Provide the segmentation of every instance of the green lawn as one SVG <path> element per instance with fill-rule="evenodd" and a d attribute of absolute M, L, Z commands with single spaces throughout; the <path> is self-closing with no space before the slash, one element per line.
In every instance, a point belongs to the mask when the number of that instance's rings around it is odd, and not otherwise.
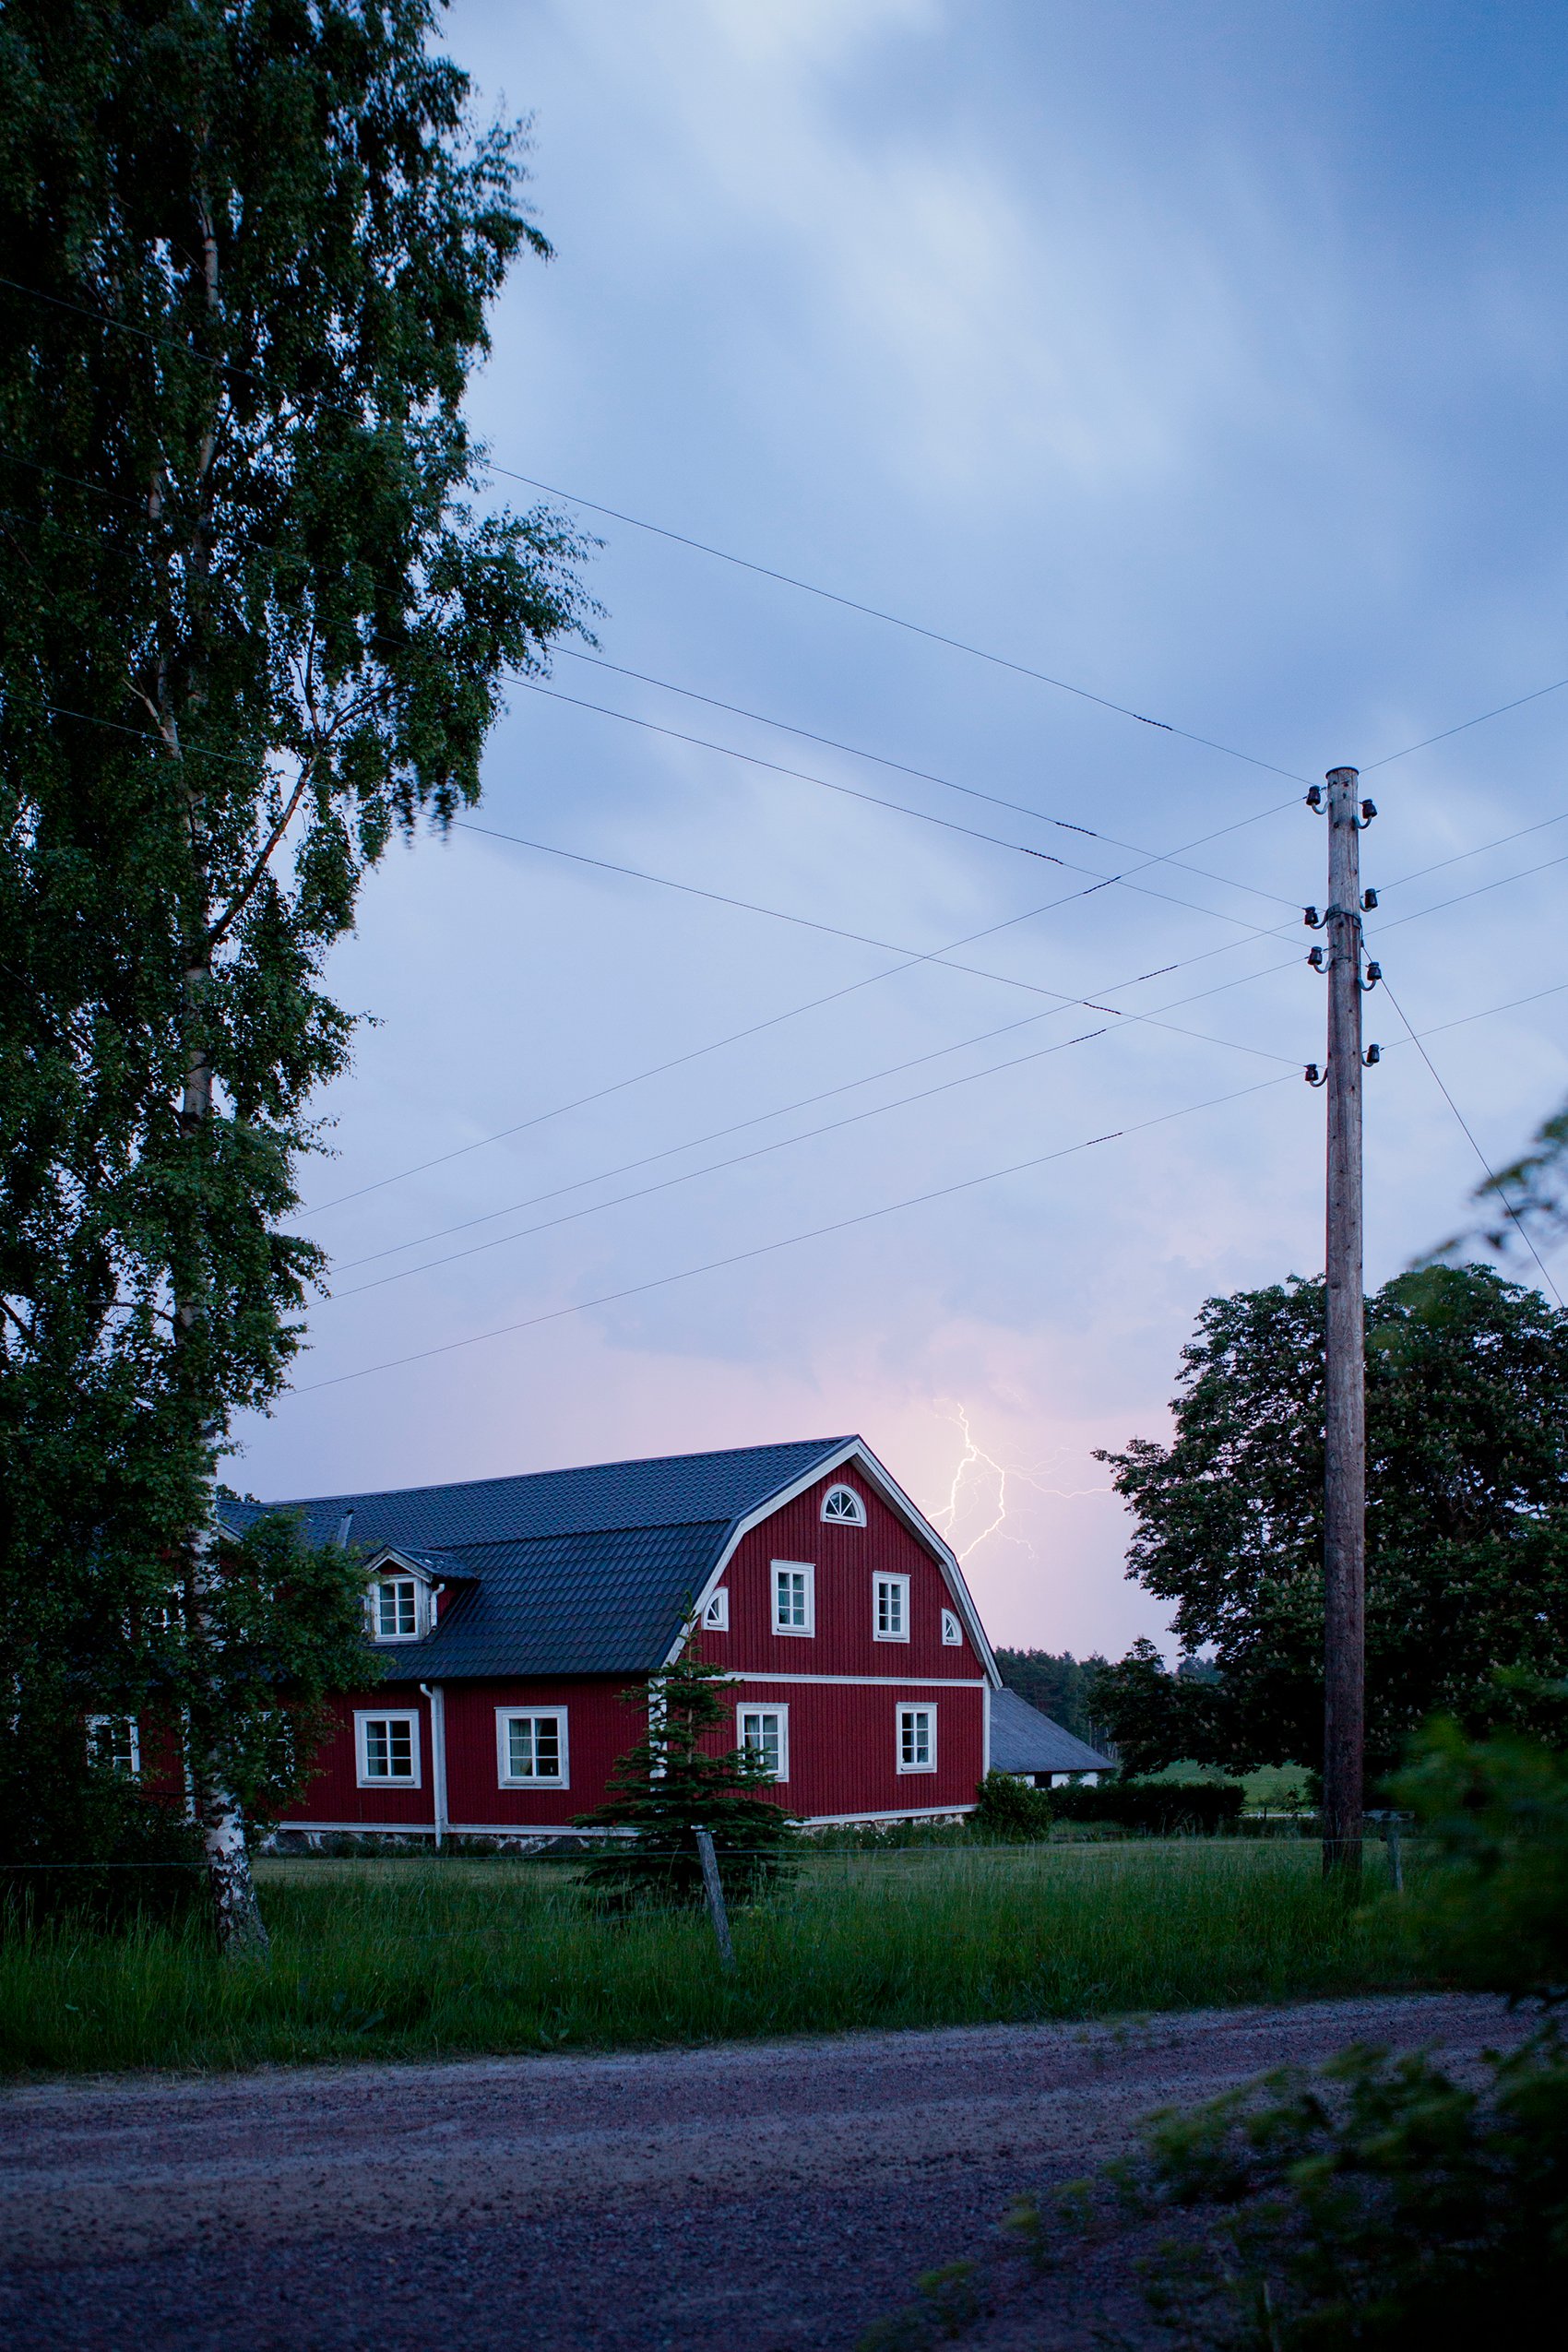
<path fill-rule="evenodd" d="M 10 2073 L 158 2066 L 218 2070 L 253 2064 L 659 2045 L 796 2033 L 1111 2015 L 1162 2009 L 1340 1994 L 1416 1981 L 1402 1905 L 1384 1895 L 1382 1855 L 1373 1850 L 1360 1908 L 1323 1890 L 1315 1843 L 1196 1840 L 982 1849 L 932 1848 L 810 1857 L 792 1886 L 734 1919 L 735 1975 L 720 1975 L 706 1915 L 648 1913 L 611 1921 L 587 1908 L 570 1866 L 505 1858 L 265 1860 L 257 1871 L 274 1951 L 270 1966 L 220 1964 L 198 1930 L 147 1929 L 115 1935 L 55 1928 L 0 1942 L 0 2066 Z"/>

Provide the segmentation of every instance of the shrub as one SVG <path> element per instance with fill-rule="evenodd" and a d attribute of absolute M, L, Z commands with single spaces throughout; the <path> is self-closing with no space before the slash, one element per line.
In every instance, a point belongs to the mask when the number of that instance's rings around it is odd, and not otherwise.
<path fill-rule="evenodd" d="M 1239 1823 L 1246 1793 L 1241 1783 L 1191 1784 L 1121 1779 L 1094 1787 L 1079 1785 L 1051 1789 L 1049 1801 L 1056 1819 L 1068 1823 L 1112 1824 L 1158 1835 L 1218 1833 Z"/>
<path fill-rule="evenodd" d="M 1054 1816 L 1051 1795 L 1006 1773 L 992 1769 L 979 1783 L 976 1807 L 969 1818 L 972 1830 L 990 1838 L 1003 1841 L 1042 1837 L 1048 1835 Z"/>
<path fill-rule="evenodd" d="M 1408 1912 L 1439 1964 L 1549 2013 L 1518 2049 L 1486 2055 L 1479 2082 L 1460 2079 L 1431 2058 L 1354 2048 L 1314 2073 L 1283 2071 L 1194 2110 L 1152 2118 L 1141 2154 L 1082 2187 L 1077 2210 L 1092 2218 L 1112 2188 L 1138 2214 L 1176 2227 L 1146 2267 L 1146 2290 L 1155 2323 L 1183 2345 L 1236 2347 L 1236 2352 L 1461 2352 L 1504 2323 L 1503 2342 L 1528 2346 L 1555 2340 L 1568 2297 L 1568 2046 L 1550 2011 L 1568 1997 L 1568 1760 L 1522 1737 L 1474 1741 L 1442 1723 L 1424 1735 L 1396 1792 L 1416 1813 L 1436 1859 Z M 1024 2216 L 1039 2252 L 1048 2251 L 1040 2215 Z"/>

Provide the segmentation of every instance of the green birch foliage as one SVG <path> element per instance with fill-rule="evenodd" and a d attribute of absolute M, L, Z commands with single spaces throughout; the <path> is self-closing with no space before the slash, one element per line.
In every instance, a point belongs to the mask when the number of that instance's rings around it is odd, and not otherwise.
<path fill-rule="evenodd" d="M 1530 1679 L 1560 1677 L 1568 1666 L 1568 1314 L 1486 1267 L 1431 1268 L 1392 1280 L 1367 1301 L 1367 1669 L 1369 1769 L 1391 1769 L 1411 1734 L 1433 1713 L 1450 1713 L 1471 1730 L 1540 1720 Z M 1134 1439 L 1123 1452 L 1102 1455 L 1135 1519 L 1127 1573 L 1174 1608 L 1174 1629 L 1184 1649 L 1212 1651 L 1218 1680 L 1170 1675 L 1148 1643 L 1097 1676 L 1092 1702 L 1135 1773 L 1190 1757 L 1235 1771 L 1315 1756 L 1322 1740 L 1323 1284 L 1297 1280 L 1206 1302 L 1184 1355 L 1171 1443 Z"/>
<path fill-rule="evenodd" d="M 581 621 L 577 540 L 556 517 L 481 509 L 482 460 L 459 410 L 467 375 L 486 349 L 485 311 L 514 255 L 549 250 L 523 207 L 520 130 L 473 127 L 467 78 L 434 48 L 431 0 L 6 0 L 0 18 L 0 1629 L 13 1698 L 26 1717 L 53 1726 L 82 1706 L 200 1705 L 216 1724 L 268 1687 L 256 1654 L 296 1672 L 307 1621 L 335 1672 L 357 1623 L 351 1577 L 251 1563 L 277 1607 L 237 1673 L 220 1642 L 164 1630 L 172 1555 L 204 1519 L 210 1472 L 235 1412 L 265 1406 L 283 1383 L 320 1254 L 286 1230 L 314 1089 L 345 1067 L 354 1022 L 324 985 L 327 954 L 352 923 L 359 885 L 397 833 L 446 821 L 478 797 L 480 755 L 509 670 L 540 669 L 551 638 Z"/>

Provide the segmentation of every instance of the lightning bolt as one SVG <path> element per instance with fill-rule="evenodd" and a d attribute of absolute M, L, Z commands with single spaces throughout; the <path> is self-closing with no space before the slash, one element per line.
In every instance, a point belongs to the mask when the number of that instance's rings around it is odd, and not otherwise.
<path fill-rule="evenodd" d="M 1010 1468 L 978 1444 L 963 1403 L 956 1402 L 952 1411 L 942 1416 L 956 1425 L 964 1442 L 944 1502 L 935 1507 L 931 1516 L 947 1536 L 952 1534 L 968 1494 L 979 1487 L 984 1491 L 994 1479 L 993 1499 L 986 1507 L 993 1513 L 987 1524 L 957 1551 L 964 1560 L 991 1537 L 1001 1534 L 1003 1540 L 1018 1544 L 1033 1556 L 1035 1547 L 1023 1538 L 1004 1532 L 1009 1511 L 1008 1484 L 1010 1478 L 1034 1488 L 1037 1492 L 1059 1500 L 1113 1491 L 1108 1484 L 1067 1491 L 1044 1482 L 1051 1474 L 1047 1465 Z"/>

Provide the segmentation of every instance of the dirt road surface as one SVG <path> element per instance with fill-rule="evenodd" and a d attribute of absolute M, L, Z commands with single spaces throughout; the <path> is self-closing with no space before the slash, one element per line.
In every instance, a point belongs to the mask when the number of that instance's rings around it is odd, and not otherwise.
<path fill-rule="evenodd" d="M 1001 2026 L 596 2057 L 554 2057 L 22 2086 L 0 2098 L 0 2344 L 98 2352 L 775 2352 L 851 2347 L 869 2322 L 905 2301 L 917 2272 L 982 2249 L 1014 2195 L 1074 2177 L 1126 2144 L 1137 2118 L 1162 2103 L 1196 2100 L 1274 2064 L 1313 2061 L 1355 2039 L 1474 2054 L 1519 2032 L 1494 2001 L 1434 1995 L 1162 2016 L 1117 2026 Z"/>

